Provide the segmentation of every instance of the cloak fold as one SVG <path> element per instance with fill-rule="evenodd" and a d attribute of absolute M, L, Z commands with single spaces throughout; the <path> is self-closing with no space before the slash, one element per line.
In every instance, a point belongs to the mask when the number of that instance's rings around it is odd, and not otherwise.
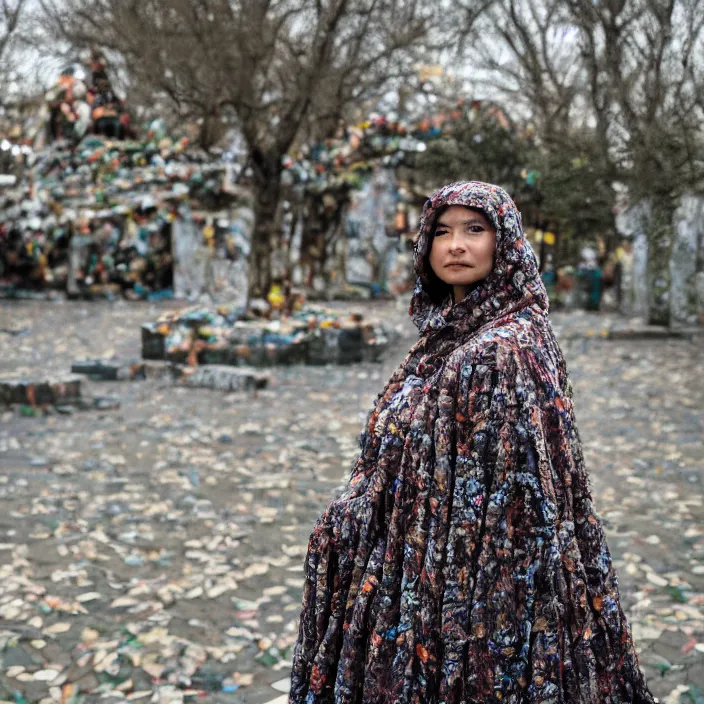
<path fill-rule="evenodd" d="M 619 599 L 618 586 L 601 525 L 592 504 L 564 361 L 546 316 L 547 305 L 531 248 L 525 241 L 514 204 L 500 188 L 471 184 L 454 184 L 427 205 L 417 247 L 419 282 L 413 301 L 422 336 L 377 399 L 360 440 L 361 451 L 344 494 L 332 502 L 314 526 L 308 549 L 299 637 L 294 654 L 290 702 L 376 703 L 563 702 L 574 704 L 655 702 L 644 682 Z M 495 270 L 512 261 L 525 283 L 502 298 L 502 291 L 476 289 L 458 305 L 416 305 L 424 297 L 422 268 L 434 210 L 444 204 L 472 205 L 495 217 L 499 238 Z"/>

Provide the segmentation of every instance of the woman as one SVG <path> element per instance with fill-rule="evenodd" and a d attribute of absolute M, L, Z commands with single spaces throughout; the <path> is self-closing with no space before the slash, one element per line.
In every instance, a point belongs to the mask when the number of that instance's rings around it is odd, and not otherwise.
<path fill-rule="evenodd" d="M 348 486 L 317 521 L 309 545 L 300 629 L 294 657 L 290 702 L 438 703 L 531 702 L 591 703 L 654 702 L 639 669 L 604 534 L 593 507 L 572 408 L 571 391 L 564 361 L 547 318 L 548 303 L 534 254 L 523 233 L 519 211 L 504 190 L 485 183 L 448 184 L 425 203 L 415 254 L 417 280 L 410 311 L 421 337 L 374 404 Z"/>

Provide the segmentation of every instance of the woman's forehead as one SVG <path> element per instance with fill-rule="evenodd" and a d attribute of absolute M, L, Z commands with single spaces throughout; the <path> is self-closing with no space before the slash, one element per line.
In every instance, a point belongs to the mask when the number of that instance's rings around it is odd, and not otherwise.
<path fill-rule="evenodd" d="M 445 224 L 465 224 L 471 222 L 477 222 L 491 226 L 490 220 L 481 210 L 460 205 L 453 205 L 445 207 L 439 214 L 436 221 L 436 225 Z"/>

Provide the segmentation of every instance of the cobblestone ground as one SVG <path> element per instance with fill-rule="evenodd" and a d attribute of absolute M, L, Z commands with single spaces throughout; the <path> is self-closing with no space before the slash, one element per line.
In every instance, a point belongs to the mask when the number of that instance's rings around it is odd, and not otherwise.
<path fill-rule="evenodd" d="M 254 395 L 179 388 L 165 380 L 84 383 L 84 394 L 117 397 L 120 409 L 25 417 L 16 410 L 3 412 L 0 427 L 0 699 L 18 702 L 191 701 L 206 694 L 205 701 L 258 704 L 284 698 L 291 649 L 295 636 L 306 542 L 314 520 L 342 484 L 356 453 L 356 439 L 370 403 L 412 342 L 413 331 L 401 303 L 368 304 L 363 311 L 383 318 L 404 335 L 384 363 L 336 367 L 290 367 L 273 370 L 269 388 Z M 703 468 L 704 351 L 702 344 L 679 339 L 612 341 L 600 336 L 609 319 L 585 314 L 557 314 L 553 317 L 575 385 L 577 415 L 598 509 L 604 521 L 620 578 L 621 592 L 653 691 L 669 703 L 704 701 L 704 533 Z M 0 307 L 0 375 L 24 373 L 29 379 L 69 369 L 73 359 L 139 355 L 139 325 L 164 309 L 146 305 L 20 302 Z"/>

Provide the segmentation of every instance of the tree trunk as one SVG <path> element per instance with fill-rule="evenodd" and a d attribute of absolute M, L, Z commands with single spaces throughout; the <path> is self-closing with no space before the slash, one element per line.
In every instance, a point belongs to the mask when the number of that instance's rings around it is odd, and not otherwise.
<path fill-rule="evenodd" d="M 648 299 L 648 322 L 653 325 L 670 325 L 670 304 L 669 300 L 671 280 L 670 268 L 673 234 L 673 209 L 671 205 L 659 198 L 653 198 L 652 218 L 648 232 L 648 252 L 647 275 Z"/>
<path fill-rule="evenodd" d="M 331 217 L 327 219 L 326 228 L 322 250 L 320 257 L 320 266 L 321 272 L 325 279 L 327 285 L 334 281 L 336 286 L 340 286 L 340 280 L 339 276 L 342 272 L 338 271 L 339 262 L 335 255 L 338 241 L 342 233 L 342 228 L 343 206 L 339 205 Z"/>
<path fill-rule="evenodd" d="M 278 172 L 265 180 L 261 180 L 255 187 L 255 199 L 254 210 L 255 220 L 249 264 L 250 273 L 249 280 L 249 297 L 265 298 L 270 289 L 272 280 L 272 249 L 278 241 L 277 232 L 279 225 L 280 173 Z"/>
<path fill-rule="evenodd" d="M 220 111 L 216 106 L 202 116 L 202 122 L 198 134 L 198 144 L 204 151 L 208 152 L 221 140 L 227 127 L 221 121 Z"/>
<path fill-rule="evenodd" d="M 674 214 L 673 231 L 674 239 L 670 261 L 670 302 L 671 324 L 696 324 L 698 315 L 696 280 L 700 254 L 700 243 L 704 229 L 702 222 L 704 199 L 692 193 L 687 193 L 680 198 L 678 207 Z"/>

